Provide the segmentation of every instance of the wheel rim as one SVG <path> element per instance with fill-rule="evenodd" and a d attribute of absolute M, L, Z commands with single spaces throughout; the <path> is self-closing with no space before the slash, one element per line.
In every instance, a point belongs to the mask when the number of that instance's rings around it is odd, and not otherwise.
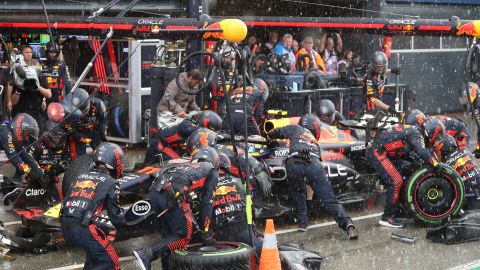
<path fill-rule="evenodd" d="M 186 249 L 190 253 L 212 253 L 225 252 L 240 249 L 241 247 L 242 246 L 238 243 L 230 242 L 218 242 L 214 245 L 206 246 L 200 243 L 188 245 Z"/>
<path fill-rule="evenodd" d="M 458 193 L 457 188 L 454 182 L 450 177 L 444 176 L 446 178 L 438 178 L 430 174 L 423 177 L 416 186 L 413 196 L 414 202 L 417 209 L 421 214 L 430 218 L 440 218 L 450 214 L 455 207 L 458 200 Z"/>

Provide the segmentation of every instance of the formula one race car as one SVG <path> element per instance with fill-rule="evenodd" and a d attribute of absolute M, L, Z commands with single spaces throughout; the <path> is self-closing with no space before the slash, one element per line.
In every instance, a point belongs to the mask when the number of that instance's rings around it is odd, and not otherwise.
<path fill-rule="evenodd" d="M 319 142 L 322 161 L 327 177 L 337 195 L 339 202 L 345 204 L 363 201 L 381 191 L 379 179 L 368 163 L 365 158 L 366 143 L 370 140 L 372 132 L 378 132 L 395 123 L 394 119 L 388 118 L 380 114 L 374 117 L 365 117 L 363 121 L 344 121 L 339 127 L 331 126 L 322 122 Z M 417 160 L 404 160 L 401 171 L 404 176 L 405 182 L 403 186 L 401 200 L 405 212 L 419 223 L 426 226 L 440 226 L 449 220 L 461 210 L 464 201 L 465 191 L 463 181 L 456 171 L 444 163 L 447 172 L 443 175 L 437 175 Z M 272 196 L 268 197 L 257 196 L 256 207 L 257 216 L 263 217 L 280 216 L 291 212 L 294 206 L 288 198 L 290 186 L 284 165 L 284 160 L 288 157 L 289 149 L 285 143 L 280 142 L 274 146 L 270 145 L 249 151 L 264 163 L 270 174 L 273 181 Z M 298 123 L 298 117 L 267 120 L 264 125 L 266 133 L 272 129 L 286 125 Z M 322 202 L 317 201 L 315 205 L 319 206 Z"/>

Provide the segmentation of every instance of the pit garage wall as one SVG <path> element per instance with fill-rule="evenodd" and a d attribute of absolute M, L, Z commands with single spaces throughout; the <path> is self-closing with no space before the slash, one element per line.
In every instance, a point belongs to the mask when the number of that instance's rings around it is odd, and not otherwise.
<path fill-rule="evenodd" d="M 399 53 L 401 66 L 400 83 L 409 85 L 410 89 L 417 91 L 417 97 L 415 103 L 415 107 L 427 113 L 433 113 L 438 114 L 442 113 L 459 112 L 462 108 L 458 101 L 457 95 L 458 91 L 464 83 L 465 78 L 464 74 L 467 51 L 441 51 L 437 52 L 433 51 L 426 52 L 424 51 Z M 396 60 L 396 54 L 392 54 L 392 66 L 395 66 Z M 389 81 L 394 82 L 394 80 Z"/>

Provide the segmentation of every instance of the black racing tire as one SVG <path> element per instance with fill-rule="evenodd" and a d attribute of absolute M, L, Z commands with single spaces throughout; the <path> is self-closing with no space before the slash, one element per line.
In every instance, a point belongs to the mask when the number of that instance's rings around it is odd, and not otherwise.
<path fill-rule="evenodd" d="M 252 270 L 256 269 L 256 256 L 254 250 L 249 246 L 245 244 L 236 242 L 218 242 L 214 245 L 206 246 L 202 244 L 193 244 L 187 246 L 186 250 L 177 250 L 173 251 L 169 259 L 169 269 L 182 270 L 208 270 L 212 269 L 221 270 Z"/>
<path fill-rule="evenodd" d="M 66 193 L 69 189 L 72 181 L 76 178 L 82 173 L 83 173 L 87 172 L 90 168 L 93 162 L 93 158 L 91 154 L 86 154 L 77 158 L 76 160 L 72 161 L 66 171 L 65 171 L 62 183 L 62 192 L 65 196 Z"/>
<path fill-rule="evenodd" d="M 415 221 L 422 226 L 433 227 L 440 226 L 448 222 L 451 218 L 459 213 L 463 205 L 465 197 L 465 188 L 462 179 L 454 169 L 446 165 L 438 165 L 448 167 L 448 172 L 440 176 L 435 174 L 429 168 L 423 168 L 415 172 L 412 177 L 408 180 L 403 191 L 403 203 L 409 214 L 413 216 Z"/>

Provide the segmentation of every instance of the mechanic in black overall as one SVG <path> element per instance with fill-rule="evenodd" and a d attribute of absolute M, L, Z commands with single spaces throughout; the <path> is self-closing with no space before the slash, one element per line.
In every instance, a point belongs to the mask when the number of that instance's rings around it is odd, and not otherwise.
<path fill-rule="evenodd" d="M 255 248 L 258 255 L 260 255 L 263 243 L 263 238 L 257 235 L 247 223 L 247 215 L 246 202 L 245 187 L 240 178 L 233 176 L 230 172 L 231 162 L 229 157 L 224 153 L 219 153 L 220 163 L 218 171 L 219 177 L 214 194 L 212 225 L 214 232 L 214 238 L 218 241 L 232 241 L 245 243 Z"/>
<path fill-rule="evenodd" d="M 62 102 L 66 115 L 71 115 L 65 123 L 64 127 L 67 132 L 68 137 L 67 137 L 70 150 L 70 159 L 75 160 L 76 158 L 86 154 L 87 144 L 94 149 L 102 142 L 107 141 L 106 137 L 107 127 L 107 113 L 105 105 L 100 99 L 94 97 L 88 100 L 89 96 L 88 92 L 83 89 L 79 88 L 72 92 L 68 93 L 65 97 Z"/>
<path fill-rule="evenodd" d="M 60 52 L 57 44 L 53 42 L 49 42 L 46 47 L 47 55 L 47 60 L 42 63 L 42 76 L 46 78 L 50 89 L 52 93 L 51 99 L 48 99 L 48 103 L 53 102 L 62 102 L 63 94 L 64 89 L 66 93 L 70 92 L 72 86 L 71 84 L 69 72 L 67 66 L 63 64 L 58 61 L 58 57 Z"/>
<path fill-rule="evenodd" d="M 5 123 L 0 126 L 0 145 L 2 150 L 4 150 L 11 163 L 16 167 L 16 176 L 28 175 L 27 181 L 39 182 L 43 187 L 47 180 L 42 170 L 32 155 L 32 148 L 26 149 L 24 148 L 33 142 L 38 138 L 39 132 L 39 128 L 35 119 L 27 113 L 20 113 L 15 116 L 11 125 Z M 21 188 L 16 188 L 5 195 L 3 199 L 4 204 L 7 205 L 15 200 L 21 191 Z"/>
<path fill-rule="evenodd" d="M 247 129 L 248 135 L 260 135 L 260 129 L 255 119 L 260 117 L 263 112 L 263 107 L 266 101 L 266 97 L 262 91 L 254 84 L 246 87 L 246 112 L 244 112 L 243 99 L 243 87 L 239 87 L 229 92 L 228 97 L 230 100 L 230 108 L 231 120 L 233 124 L 234 134 L 239 135 L 243 135 L 243 125 L 244 113 L 247 113 Z M 228 118 L 223 124 L 222 130 L 227 131 L 230 129 Z"/>
<path fill-rule="evenodd" d="M 289 182 L 291 183 L 293 192 L 292 197 L 296 205 L 296 216 L 300 231 L 306 231 L 308 224 L 306 197 L 306 184 L 311 187 L 316 197 L 322 201 L 329 214 L 333 215 L 335 220 L 340 228 L 348 233 L 348 239 L 358 239 L 358 234 L 352 221 L 342 205 L 337 201 L 336 196 L 331 186 L 326 177 L 320 157 L 320 149 L 316 139 L 320 137 L 320 121 L 316 115 L 308 114 L 301 117 L 298 125 L 291 125 L 273 130 L 268 133 L 268 139 L 290 139 L 290 145 L 289 156 L 287 159 L 285 165 Z"/>
<path fill-rule="evenodd" d="M 365 100 L 365 106 L 367 114 L 374 114 L 378 109 L 382 109 L 396 116 L 397 114 L 395 108 L 384 103 L 381 99 L 384 91 L 385 81 L 386 76 L 389 71 L 393 73 L 397 73 L 399 69 L 393 69 L 391 70 L 387 69 L 388 65 L 388 59 L 384 52 L 380 51 L 375 51 L 371 58 L 371 67 L 368 72 L 367 75 L 362 82 L 363 92 Z"/>
<path fill-rule="evenodd" d="M 465 209 L 469 210 L 469 204 L 471 201 L 470 197 L 475 200 L 480 200 L 480 170 L 478 167 L 478 163 L 470 151 L 466 149 L 460 149 L 454 137 L 448 134 L 436 142 L 434 149 L 437 156 L 443 162 L 449 165 L 456 170 L 459 175 L 463 178 L 463 182 L 465 186 L 466 198 Z"/>
<path fill-rule="evenodd" d="M 49 179 L 47 188 L 54 200 L 60 203 L 63 199 L 63 195 L 61 191 L 57 186 L 58 182 L 58 176 L 65 172 L 70 162 L 69 157 L 68 145 L 66 143 L 66 132 L 63 127 L 58 125 L 51 120 L 48 120 L 45 125 L 46 133 L 47 133 L 43 140 L 34 146 L 34 157 Z"/>
<path fill-rule="evenodd" d="M 73 179 L 72 184 L 68 190 L 62 205 L 61 229 L 66 242 L 72 245 L 80 247 L 86 251 L 87 255 L 84 269 L 120 269 L 119 258 L 117 253 L 103 230 L 95 224 L 95 219 L 100 215 L 103 210 L 107 211 L 110 220 L 115 227 L 119 227 L 124 226 L 125 221 L 122 209 L 118 205 L 119 183 L 115 180 L 121 177 L 124 166 L 124 154 L 122 150 L 118 145 L 111 143 L 101 143 L 94 152 L 93 158 L 95 165 L 92 169 L 79 175 L 76 179 Z"/>
<path fill-rule="evenodd" d="M 163 224 L 163 238 L 158 242 L 141 250 L 135 251 L 133 253 L 139 265 L 142 269 L 151 269 L 151 262 L 161 257 L 162 261 L 162 269 L 168 269 L 168 257 L 173 250 L 184 248 L 191 240 L 194 233 L 198 231 L 203 242 L 210 244 L 215 243 L 210 235 L 211 219 L 213 207 L 213 195 L 218 177 L 217 169 L 219 164 L 219 156 L 214 148 L 206 146 L 195 150 L 191 157 L 191 163 L 176 165 L 164 169 L 151 186 L 149 193 L 153 209 L 161 216 L 161 220 Z M 198 220 L 198 224 L 194 214 L 199 211 Z"/>
<path fill-rule="evenodd" d="M 163 128 L 156 133 L 150 141 L 144 163 L 152 165 L 151 164 L 157 163 L 160 157 L 164 161 L 165 161 L 181 157 L 181 144 L 185 143 L 189 136 L 200 127 L 207 128 L 216 131 L 220 130 L 222 123 L 222 119 L 214 111 L 206 110 L 195 116 L 190 119 L 187 118 L 177 125 L 170 127 Z"/>
<path fill-rule="evenodd" d="M 366 153 L 366 157 L 370 165 L 379 175 L 387 189 L 385 209 L 379 224 L 385 226 L 396 228 L 404 227 L 404 224 L 399 221 L 397 216 L 400 209 L 399 198 L 403 182 L 403 177 L 392 161 L 403 159 L 412 151 L 416 153 L 426 164 L 432 167 L 436 173 L 442 173 L 443 169 L 427 147 L 433 147 L 437 139 L 444 135 L 445 129 L 443 123 L 437 119 L 429 118 L 419 126 L 402 125 L 398 125 L 384 131 L 376 135 L 368 145 Z"/>

